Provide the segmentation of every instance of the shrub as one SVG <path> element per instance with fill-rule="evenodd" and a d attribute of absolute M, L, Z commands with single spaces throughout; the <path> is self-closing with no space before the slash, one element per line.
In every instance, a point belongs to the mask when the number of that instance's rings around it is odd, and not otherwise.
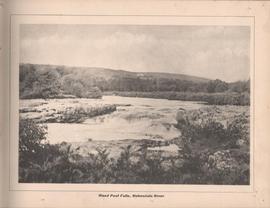
<path fill-rule="evenodd" d="M 215 119 L 215 116 L 211 116 L 211 111 L 206 113 L 199 110 L 200 111 L 183 112 L 179 113 L 177 118 L 178 122 L 177 126 L 180 130 L 182 135 L 178 144 L 181 148 L 181 153 L 185 160 L 183 167 L 183 173 L 189 173 L 188 183 L 197 183 L 226 184 L 249 184 L 249 116 L 245 114 L 235 115 L 231 120 L 227 121 L 227 126 L 225 126 Z"/>
<path fill-rule="evenodd" d="M 45 148 L 46 146 L 46 134 L 47 126 L 43 125 L 39 125 L 35 123 L 35 122 L 29 119 L 24 119 L 20 118 L 19 125 L 19 154 L 20 164 L 26 165 L 30 163 L 31 161 L 35 160 L 42 161 L 44 160 L 42 152 Z"/>
<path fill-rule="evenodd" d="M 38 124 L 33 121 L 34 120 L 20 118 L 19 129 L 19 182 L 64 182 L 73 181 L 74 174 L 76 173 L 76 166 L 74 162 L 80 157 L 74 153 L 69 145 L 65 144 L 65 143 L 57 145 L 50 145 L 46 140 L 46 134 L 47 126 Z"/>

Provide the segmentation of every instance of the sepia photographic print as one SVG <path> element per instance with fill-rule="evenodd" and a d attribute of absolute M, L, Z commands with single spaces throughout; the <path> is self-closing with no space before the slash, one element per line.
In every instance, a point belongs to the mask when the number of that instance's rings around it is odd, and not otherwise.
<path fill-rule="evenodd" d="M 250 47 L 251 26 L 231 25 L 185 25 L 85 24 L 20 24 L 19 102 L 19 183 L 72 183 L 95 184 L 157 184 L 250 185 Z"/>

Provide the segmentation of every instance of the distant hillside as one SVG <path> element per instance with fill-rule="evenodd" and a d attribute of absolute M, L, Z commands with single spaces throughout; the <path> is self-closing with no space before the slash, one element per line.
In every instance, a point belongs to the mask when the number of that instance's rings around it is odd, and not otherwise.
<path fill-rule="evenodd" d="M 45 98 L 61 98 L 68 97 L 91 98 L 101 98 L 104 92 L 120 92 L 120 95 L 127 95 L 146 96 L 150 97 L 155 96 L 162 98 L 175 99 L 177 94 L 167 92 L 174 92 L 178 93 L 178 99 L 185 100 L 206 100 L 200 95 L 198 98 L 198 93 L 206 93 L 210 94 L 217 93 L 229 93 L 233 92 L 238 93 L 237 97 L 230 95 L 229 97 L 234 100 L 218 102 L 215 95 L 215 103 L 244 103 L 241 93 L 245 92 L 249 94 L 249 89 L 250 85 L 249 81 L 241 81 L 233 83 L 227 83 L 221 80 L 211 80 L 204 78 L 180 74 L 163 73 L 155 72 L 132 72 L 121 70 L 116 70 L 104 68 L 84 67 L 75 67 L 51 65 L 20 64 L 20 99 Z M 196 96 L 190 97 L 191 93 L 196 94 Z M 220 99 L 226 97 L 222 95 Z M 122 93 L 124 92 L 130 92 L 132 93 Z M 179 91 L 182 93 L 180 97 Z"/>
<path fill-rule="evenodd" d="M 156 78 L 172 79 L 183 80 L 195 82 L 200 83 L 198 82 L 204 83 L 210 81 L 210 79 L 195 76 L 180 74 L 169 73 L 153 72 L 139 72 L 141 73 L 137 73 L 136 72 L 137 76 L 142 76 Z"/>
<path fill-rule="evenodd" d="M 70 66 L 52 65 L 29 64 L 21 64 L 20 67 L 23 68 L 34 68 L 38 70 L 44 70 L 49 69 L 62 71 L 62 70 L 67 72 L 68 73 L 72 73 L 98 77 L 103 78 L 107 80 L 113 78 L 119 77 L 120 78 L 126 77 L 127 78 L 136 78 L 138 77 L 148 79 L 167 79 L 182 80 L 196 82 L 207 82 L 211 79 L 209 79 L 193 76 L 181 74 L 168 73 L 154 72 L 134 72 L 123 70 L 119 70 L 106 68 L 92 67 L 74 67 Z"/>

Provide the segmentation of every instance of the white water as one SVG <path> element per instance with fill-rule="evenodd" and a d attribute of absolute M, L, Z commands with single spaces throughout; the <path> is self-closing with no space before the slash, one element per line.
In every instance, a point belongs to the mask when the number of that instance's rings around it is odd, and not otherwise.
<path fill-rule="evenodd" d="M 175 101 L 162 99 L 140 98 L 134 98 L 115 96 L 105 96 L 101 99 L 78 99 L 79 102 L 89 102 L 95 104 L 116 104 L 125 105 L 129 104 L 132 106 L 118 106 L 116 111 L 110 114 L 100 116 L 86 120 L 84 123 L 76 124 L 48 123 L 48 140 L 52 143 L 57 143 L 65 141 L 68 142 L 78 142 L 87 141 L 88 139 L 97 140 L 110 140 L 133 139 L 171 139 L 179 136 L 180 132 L 172 125 L 176 123 L 175 119 L 178 109 L 182 108 L 187 110 L 192 109 L 197 109 L 203 106 L 202 104 L 186 101 Z"/>

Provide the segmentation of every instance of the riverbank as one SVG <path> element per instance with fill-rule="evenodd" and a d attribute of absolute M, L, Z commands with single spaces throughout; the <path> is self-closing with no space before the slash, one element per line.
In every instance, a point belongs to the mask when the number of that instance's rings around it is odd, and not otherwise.
<path fill-rule="evenodd" d="M 250 97 L 249 93 L 224 92 L 222 93 L 214 93 L 196 92 L 198 93 L 192 92 L 185 92 L 163 91 L 146 92 L 128 91 L 109 91 L 107 92 L 103 92 L 103 95 L 114 95 L 128 97 L 136 97 L 147 98 L 162 99 L 175 100 L 188 101 L 205 102 L 206 104 L 213 105 L 230 105 L 245 106 L 249 106 L 250 104 Z"/>

